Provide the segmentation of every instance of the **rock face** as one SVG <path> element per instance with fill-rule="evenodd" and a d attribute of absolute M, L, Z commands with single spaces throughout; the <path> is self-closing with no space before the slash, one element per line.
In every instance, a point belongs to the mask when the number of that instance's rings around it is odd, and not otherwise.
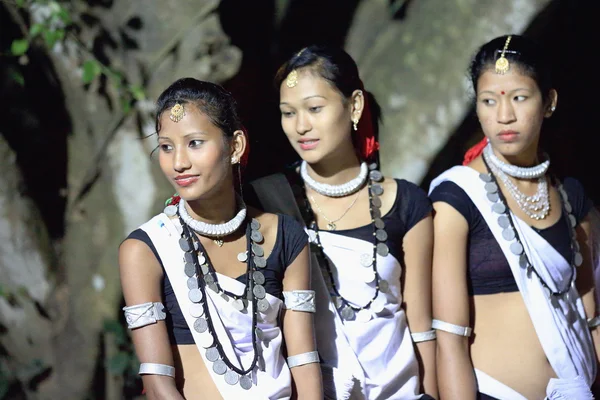
<path fill-rule="evenodd" d="M 144 5 L 126 0 L 81 3 L 70 12 L 79 30 L 50 51 L 35 43 L 30 51 L 45 54 L 44 72 L 64 96 L 64 112 L 68 117 L 69 132 L 43 132 L 42 128 L 16 128 L 0 135 L 0 239 L 0 308 L 1 346 L 8 356 L 1 359 L 4 370 L 10 370 L 30 399 L 82 399 L 87 397 L 92 379 L 97 368 L 104 321 L 116 319 L 121 297 L 117 259 L 118 245 L 128 233 L 160 210 L 161 202 L 172 193 L 149 154 L 155 145 L 155 138 L 142 139 L 155 131 L 151 106 L 160 92 L 176 79 L 186 75 L 219 83 L 233 76 L 239 68 L 241 55 L 221 29 L 217 12 L 218 1 L 179 1 L 145 0 Z M 54 210 L 55 216 L 63 227 L 60 234 L 50 235 L 36 203 L 29 198 L 27 188 L 37 184 L 33 179 L 22 179 L 33 166 L 20 162 L 29 150 L 23 145 L 16 152 L 12 147 L 24 133 L 32 136 L 30 148 L 35 146 L 35 138 L 50 135 L 62 140 L 68 163 L 63 169 L 66 187 L 53 196 L 66 198 L 66 210 Z M 139 85 L 145 89 L 145 100 L 137 101 L 132 111 L 125 113 L 121 107 L 122 89 L 102 77 L 85 86 L 81 78 L 81 65 L 90 57 L 82 48 L 88 48 L 105 65 L 121 73 L 123 85 Z M 23 14 L 7 3 L 4 7 L 15 26 L 24 26 Z M 30 19 L 44 13 L 38 9 L 28 9 Z M 20 121 L 32 119 L 32 115 L 20 114 Z M 50 168 L 38 159 L 37 169 Z M 30 68 L 34 68 L 34 61 L 30 56 Z"/>
<path fill-rule="evenodd" d="M 492 0 L 457 0 L 447 1 L 423 0 L 406 2 L 403 19 L 392 19 L 389 15 L 389 2 L 385 0 L 372 0 L 360 3 L 349 33 L 346 48 L 357 61 L 366 88 L 375 95 L 382 108 L 384 124 L 380 133 L 382 166 L 385 173 L 419 182 L 427 172 L 431 162 L 456 127 L 463 119 L 470 105 L 471 91 L 466 72 L 471 58 L 479 46 L 493 38 L 504 34 L 523 32 L 534 17 L 549 4 L 549 0 L 513 0 L 500 2 Z"/>

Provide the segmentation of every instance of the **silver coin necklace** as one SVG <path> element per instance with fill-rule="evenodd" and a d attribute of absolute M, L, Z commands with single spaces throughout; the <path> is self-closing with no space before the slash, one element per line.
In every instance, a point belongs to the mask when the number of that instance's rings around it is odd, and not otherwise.
<path fill-rule="evenodd" d="M 216 272 L 205 250 L 199 240 L 192 232 L 190 228 L 178 214 L 179 220 L 183 229 L 179 244 L 184 253 L 185 266 L 184 271 L 188 279 L 188 296 L 192 303 L 188 311 L 195 320 L 194 329 L 201 334 L 208 333 L 201 344 L 206 350 L 206 359 L 213 363 L 212 368 L 215 373 L 223 376 L 226 383 L 230 385 L 239 384 L 244 390 L 249 390 L 253 384 L 251 373 L 257 366 L 264 371 L 264 362 L 259 350 L 259 343 L 262 339 L 263 333 L 257 325 L 259 312 L 263 313 L 269 310 L 270 305 L 266 297 L 266 291 L 264 287 L 265 279 L 264 274 L 259 270 L 266 267 L 266 261 L 261 244 L 264 239 L 259 229 L 261 224 L 255 219 L 246 223 L 246 230 L 247 248 L 246 252 L 238 254 L 238 261 L 247 263 L 245 291 L 240 296 L 222 289 L 218 281 Z M 247 312 L 248 305 L 252 304 L 252 343 L 254 355 L 251 365 L 247 368 L 241 369 L 236 366 L 229 360 L 217 335 L 214 327 L 206 299 L 206 292 L 207 288 L 218 294 L 227 302 L 231 301 L 234 308 L 241 312 Z"/>
<path fill-rule="evenodd" d="M 480 181 L 483 181 L 486 192 L 486 196 L 492 205 L 492 211 L 498 215 L 497 222 L 503 230 L 502 235 L 504 240 L 510 242 L 510 251 L 514 254 L 519 257 L 519 266 L 536 275 L 541 284 L 548 292 L 549 298 L 562 296 L 568 293 L 574 282 L 576 275 L 576 267 L 582 266 L 583 258 L 580 251 L 580 247 L 576 237 L 576 220 L 572 212 L 573 210 L 568 198 L 567 194 L 561 184 L 558 184 L 558 189 L 561 199 L 562 210 L 568 221 L 572 255 L 569 265 L 570 269 L 570 275 L 565 286 L 557 291 L 551 289 L 539 273 L 531 263 L 523 245 L 511 213 L 503 193 L 499 188 L 497 179 L 486 159 L 482 158 L 488 172 L 479 174 Z"/>
<path fill-rule="evenodd" d="M 314 232 L 314 240 L 310 240 L 312 249 L 316 255 L 323 274 L 326 278 L 327 285 L 330 291 L 330 295 L 342 319 L 350 321 L 357 319 L 365 322 L 373 318 L 373 313 L 377 313 L 383 310 L 384 303 L 377 300 L 380 292 L 387 293 L 389 289 L 389 283 L 379 275 L 377 268 L 377 255 L 384 257 L 389 254 L 389 248 L 386 242 L 388 237 L 380 210 L 382 203 L 380 198 L 384 190 L 382 185 L 383 175 L 377 168 L 377 164 L 373 163 L 368 166 L 369 172 L 368 187 L 371 222 L 374 240 L 371 254 L 365 253 L 360 256 L 360 264 L 371 271 L 365 271 L 366 280 L 370 282 L 375 281 L 375 288 L 373 296 L 369 302 L 362 306 L 356 306 L 352 304 L 340 294 L 334 279 L 334 274 L 329 260 L 325 254 L 319 235 L 319 228 L 305 190 L 301 190 L 303 197 L 304 208 L 301 207 L 306 226 Z"/>

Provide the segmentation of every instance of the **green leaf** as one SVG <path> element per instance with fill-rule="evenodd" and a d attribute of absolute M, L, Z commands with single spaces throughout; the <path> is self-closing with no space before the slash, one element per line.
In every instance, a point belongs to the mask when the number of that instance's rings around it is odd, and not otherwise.
<path fill-rule="evenodd" d="M 83 68 L 82 79 L 84 84 L 88 84 L 96 77 L 101 73 L 101 65 L 95 60 L 88 60 L 83 64 Z"/>
<path fill-rule="evenodd" d="M 116 320 L 106 320 L 105 319 L 103 328 L 104 332 L 117 334 L 121 332 L 123 328 L 120 323 Z"/>
<path fill-rule="evenodd" d="M 17 39 L 12 41 L 11 48 L 11 53 L 16 56 L 24 55 L 23 54 L 27 51 L 29 47 L 29 43 L 27 39 Z"/>
<path fill-rule="evenodd" d="M 60 20 L 62 20 L 65 25 L 67 25 L 71 24 L 72 20 L 70 15 L 68 11 L 63 7 L 61 6 L 57 13 L 56 14 Z"/>
<path fill-rule="evenodd" d="M 130 364 L 130 356 L 127 352 L 119 352 L 109 360 L 108 370 L 112 374 L 118 376 L 122 376 Z"/>
<path fill-rule="evenodd" d="M 19 7 L 24 7 L 25 5 L 25 0 L 15 0 L 16 5 Z"/>
<path fill-rule="evenodd" d="M 141 86 L 137 85 L 131 85 L 129 89 L 134 99 L 141 101 L 145 99 L 146 98 L 144 90 Z"/>
<path fill-rule="evenodd" d="M 32 38 L 38 35 L 43 31 L 45 30 L 45 28 L 43 24 L 37 23 L 30 28 L 29 34 Z"/>
<path fill-rule="evenodd" d="M 122 108 L 124 114 L 128 114 L 131 111 L 132 107 L 131 100 L 127 98 L 122 98 L 121 102 Z"/>
<path fill-rule="evenodd" d="M 57 42 L 63 39 L 65 35 L 65 31 L 61 29 L 53 31 L 49 30 L 48 30 L 44 32 L 44 38 L 47 46 L 51 49 L 52 49 Z"/>

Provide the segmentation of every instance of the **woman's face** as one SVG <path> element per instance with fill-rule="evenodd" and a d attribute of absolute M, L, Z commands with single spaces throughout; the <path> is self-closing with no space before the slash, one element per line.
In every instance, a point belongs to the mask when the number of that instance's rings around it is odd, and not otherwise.
<path fill-rule="evenodd" d="M 494 149 L 503 156 L 518 156 L 529 151 L 536 152 L 543 119 L 550 116 L 552 112 L 550 108 L 555 105 L 557 100 L 556 91 L 552 90 L 550 94 L 550 101 L 545 105 L 540 90 L 535 80 L 528 76 L 521 73 L 518 66 L 514 66 L 505 75 L 497 74 L 493 68 L 486 71 L 479 77 L 477 91 L 477 100 L 476 111 L 484 133 L 491 143 Z"/>
<path fill-rule="evenodd" d="M 230 146 L 225 142 L 223 132 L 211 122 L 209 118 L 194 105 L 188 103 L 183 105 L 185 109 L 185 115 L 178 123 L 169 119 L 170 109 L 165 110 L 160 117 L 160 130 L 158 134 L 159 154 L 159 161 L 162 171 L 182 198 L 187 201 L 208 198 L 226 187 L 232 188 L 232 180 L 231 153 Z"/>
<path fill-rule="evenodd" d="M 351 135 L 352 118 L 353 106 L 353 100 L 346 101 L 338 91 L 327 81 L 307 68 L 298 70 L 298 78 L 297 85 L 289 88 L 284 80 L 280 88 L 280 106 L 282 127 L 292 146 L 302 159 L 312 164 L 327 158 L 336 153 L 343 152 L 354 152 Z"/>

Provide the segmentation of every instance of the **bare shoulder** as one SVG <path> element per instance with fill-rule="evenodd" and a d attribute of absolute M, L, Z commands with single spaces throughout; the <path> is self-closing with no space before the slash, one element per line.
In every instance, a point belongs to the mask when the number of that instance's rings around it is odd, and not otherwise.
<path fill-rule="evenodd" d="M 124 241 L 119 248 L 119 265 L 122 270 L 132 270 L 139 269 L 152 270 L 160 272 L 161 268 L 158 260 L 148 245 L 140 240 L 129 238 Z"/>

